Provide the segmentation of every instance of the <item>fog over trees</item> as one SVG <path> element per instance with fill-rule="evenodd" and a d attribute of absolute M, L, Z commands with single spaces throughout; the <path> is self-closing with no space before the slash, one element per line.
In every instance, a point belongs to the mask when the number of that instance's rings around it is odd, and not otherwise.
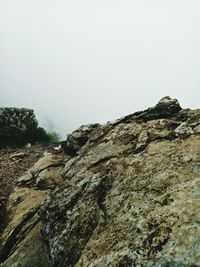
<path fill-rule="evenodd" d="M 200 0 L 171 0 L 167 1 L 153 0 L 149 1 L 145 0 L 104 0 L 98 1 L 92 0 L 56 1 L 42 0 L 38 1 L 24 0 L 7 0 L 0 3 L 0 106 L 30 107 L 34 109 L 41 124 L 61 133 L 63 137 L 69 132 L 83 124 L 91 122 L 105 122 L 154 105 L 162 96 L 169 95 L 178 99 L 183 107 L 199 108 L 200 90 L 200 19 L 199 15 L 200 5 Z"/>

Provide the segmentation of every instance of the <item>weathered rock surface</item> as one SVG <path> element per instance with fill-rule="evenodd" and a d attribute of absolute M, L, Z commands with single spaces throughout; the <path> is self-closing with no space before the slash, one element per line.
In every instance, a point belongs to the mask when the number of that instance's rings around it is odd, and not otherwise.
<path fill-rule="evenodd" d="M 40 232 L 41 224 L 40 219 L 38 216 L 38 211 L 42 202 L 46 199 L 50 192 L 49 189 L 55 189 L 60 184 L 62 184 L 63 180 L 60 174 L 61 169 L 64 164 L 64 160 L 63 155 L 53 155 L 50 153 L 44 153 L 44 156 L 31 168 L 21 177 L 17 181 L 17 185 L 11 195 L 7 204 L 7 211 L 8 215 L 7 224 L 3 233 L 0 239 L 0 263 L 3 263 L 3 266 L 12 267 L 26 266 L 29 267 L 49 267 L 46 249 L 40 237 Z"/>
<path fill-rule="evenodd" d="M 13 146 L 21 145 L 25 144 L 29 142 L 32 143 L 38 141 L 40 141 L 43 137 L 44 133 L 43 129 L 38 127 L 38 124 L 33 110 L 29 109 L 21 108 L 0 108 L 0 147 L 10 146 L 15 145 Z"/>
<path fill-rule="evenodd" d="M 85 145 L 90 138 L 91 133 L 92 135 L 93 130 L 100 126 L 100 124 L 90 124 L 88 125 L 84 125 L 80 127 L 76 130 L 70 134 L 67 135 L 67 137 L 66 141 L 62 142 L 63 147 L 66 153 L 70 155 L 74 156 L 83 145 Z"/>
<path fill-rule="evenodd" d="M 177 100 L 167 97 L 162 99 L 155 107 L 122 118 L 114 122 L 103 125 L 99 125 L 88 132 L 87 141 L 76 147 L 76 151 L 63 159 L 52 159 L 49 154 L 42 159 L 24 176 L 18 180 L 18 186 L 11 196 L 8 208 L 11 213 L 11 219 L 3 235 L 3 242 L 1 258 L 4 267 L 32 266 L 63 267 L 73 266 L 80 267 L 114 267 L 137 266 L 149 267 L 176 266 L 200 266 L 200 110 L 181 109 Z"/>

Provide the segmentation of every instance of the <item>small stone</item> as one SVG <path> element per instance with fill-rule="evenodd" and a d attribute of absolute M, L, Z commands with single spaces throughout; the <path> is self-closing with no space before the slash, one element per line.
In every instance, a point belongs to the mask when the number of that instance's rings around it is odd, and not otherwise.
<path fill-rule="evenodd" d="M 194 133 L 199 134 L 200 132 L 200 124 L 198 125 L 193 129 Z"/>
<path fill-rule="evenodd" d="M 164 96 L 166 97 L 161 98 L 158 103 L 158 104 L 165 105 L 173 105 L 171 104 L 175 105 L 180 106 L 180 105 L 177 99 L 172 99 L 172 98 L 168 96 Z"/>
<path fill-rule="evenodd" d="M 28 148 L 30 148 L 32 146 L 31 143 L 27 143 L 25 147 Z"/>
<path fill-rule="evenodd" d="M 190 126 L 185 122 L 184 122 L 178 126 L 175 130 L 175 135 L 178 136 L 187 136 L 193 134 L 194 132 Z"/>
<path fill-rule="evenodd" d="M 22 152 L 19 153 L 17 153 L 10 156 L 11 159 L 21 159 L 27 156 L 28 155 Z"/>

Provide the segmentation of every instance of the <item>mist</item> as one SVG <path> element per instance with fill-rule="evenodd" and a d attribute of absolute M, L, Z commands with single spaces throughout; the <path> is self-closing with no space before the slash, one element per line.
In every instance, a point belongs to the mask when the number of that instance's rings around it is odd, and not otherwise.
<path fill-rule="evenodd" d="M 199 15 L 200 5 L 200 0 L 170 0 L 166 1 L 154 0 L 103 0 L 99 1 L 91 0 L 58 1 L 46 0 L 31 1 L 27 0 L 7 0 L 0 3 L 0 105 L 33 108 L 41 125 L 47 128 L 58 131 L 64 139 L 66 134 L 83 124 L 98 122 L 103 123 L 151 106 L 155 105 L 160 98 L 167 95 L 178 99 L 182 107 L 199 108 L 200 89 L 200 19 Z"/>

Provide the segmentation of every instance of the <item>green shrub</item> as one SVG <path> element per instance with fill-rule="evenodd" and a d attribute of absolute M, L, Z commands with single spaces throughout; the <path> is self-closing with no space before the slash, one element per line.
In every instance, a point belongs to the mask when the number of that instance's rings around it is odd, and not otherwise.
<path fill-rule="evenodd" d="M 52 143 L 54 144 L 59 143 L 60 139 L 60 137 L 58 133 L 54 131 L 48 131 L 41 127 L 38 127 L 37 132 L 37 142 L 45 143 L 47 144 Z"/>
<path fill-rule="evenodd" d="M 59 143 L 60 139 L 59 134 L 57 132 L 53 131 L 51 132 L 46 132 L 46 141 L 49 143 L 53 143 L 54 144 Z"/>

